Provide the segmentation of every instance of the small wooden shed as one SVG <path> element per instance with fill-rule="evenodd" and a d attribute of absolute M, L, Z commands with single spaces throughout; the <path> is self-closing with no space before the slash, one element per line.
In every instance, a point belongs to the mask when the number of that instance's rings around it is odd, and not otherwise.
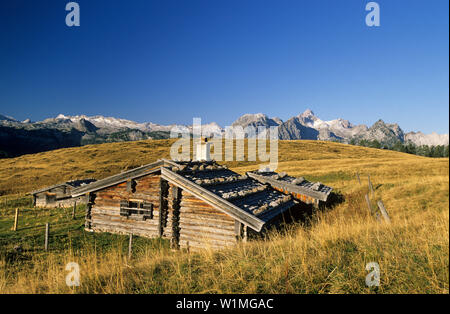
<path fill-rule="evenodd" d="M 300 210 L 299 201 L 293 196 L 273 187 L 268 183 L 254 178 L 250 175 L 240 175 L 213 161 L 194 161 L 184 162 L 163 160 L 109 177 L 76 189 L 72 193 L 73 197 L 85 197 L 89 200 L 86 212 L 86 230 L 93 231 L 132 234 L 148 237 L 164 237 L 170 239 L 174 248 L 221 248 L 233 245 L 238 241 L 246 240 L 250 233 L 261 233 L 272 224 L 278 223 L 285 212 L 291 210 Z"/>
<path fill-rule="evenodd" d="M 76 198 L 72 198 L 72 190 L 91 183 L 97 181 L 94 179 L 84 179 L 78 180 L 69 181 L 61 183 L 34 191 L 30 193 L 33 197 L 33 206 L 38 207 L 69 207 L 74 205 L 74 201 L 78 204 L 86 204 L 87 202 L 86 198 L 81 196 Z"/>

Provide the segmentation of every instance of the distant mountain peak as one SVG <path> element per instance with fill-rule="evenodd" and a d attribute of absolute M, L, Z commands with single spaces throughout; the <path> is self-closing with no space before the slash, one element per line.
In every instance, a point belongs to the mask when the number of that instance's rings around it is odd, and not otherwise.
<path fill-rule="evenodd" d="M 257 113 L 255 114 L 245 114 L 240 117 L 234 122 L 233 122 L 232 126 L 239 126 L 237 125 L 244 127 L 251 126 L 255 127 L 260 126 L 264 126 L 268 127 L 273 126 L 278 126 L 280 120 L 274 120 L 270 118 L 266 115 L 262 113 Z"/>
<path fill-rule="evenodd" d="M 315 116 L 314 112 L 310 109 L 309 108 L 305 110 L 300 116 L 305 117 L 314 117 L 312 116 L 316 117 Z"/>
<path fill-rule="evenodd" d="M 70 117 L 68 117 L 63 114 L 58 114 L 55 119 L 64 119 L 65 120 L 69 118 Z"/>
<path fill-rule="evenodd" d="M 261 119 L 268 118 L 267 115 L 263 114 L 264 113 L 260 113 L 252 114 L 248 113 L 243 115 L 239 118 L 243 118 L 256 120 Z"/>
<path fill-rule="evenodd" d="M 11 117 L 6 115 L 1 115 L 0 113 L 0 120 L 15 122 L 19 122 L 17 120 Z"/>

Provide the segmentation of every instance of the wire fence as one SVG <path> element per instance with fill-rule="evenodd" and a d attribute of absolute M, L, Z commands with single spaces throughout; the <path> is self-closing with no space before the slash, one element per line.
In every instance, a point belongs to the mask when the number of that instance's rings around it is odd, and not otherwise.
<path fill-rule="evenodd" d="M 84 205 L 65 208 L 33 208 L 29 197 L 25 196 L 16 196 L 16 198 L 11 197 L 7 198 L 3 197 L 0 201 L 0 248 L 11 247 L 11 246 L 18 247 L 26 246 L 31 250 L 43 248 L 47 250 L 52 243 L 56 243 L 58 247 L 65 246 L 65 241 L 57 241 L 63 239 L 70 237 L 70 233 L 79 232 L 84 229 Z"/>

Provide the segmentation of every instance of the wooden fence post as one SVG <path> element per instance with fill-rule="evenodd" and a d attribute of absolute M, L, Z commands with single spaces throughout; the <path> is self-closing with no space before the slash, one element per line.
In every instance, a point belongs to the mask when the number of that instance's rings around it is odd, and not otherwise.
<path fill-rule="evenodd" d="M 368 175 L 368 181 L 369 191 L 370 191 L 372 196 L 374 196 L 374 192 L 372 184 L 370 179 L 370 175 Z"/>
<path fill-rule="evenodd" d="M 76 205 L 76 201 L 75 201 L 73 206 L 72 215 L 72 219 L 75 219 Z"/>
<path fill-rule="evenodd" d="M 49 223 L 46 223 L 45 228 L 45 251 L 48 251 L 49 237 Z"/>
<path fill-rule="evenodd" d="M 390 218 L 386 210 L 382 201 L 380 199 L 377 203 L 381 213 L 385 221 L 389 223 L 391 222 Z"/>
<path fill-rule="evenodd" d="M 359 184 L 360 186 L 361 184 L 361 182 L 360 177 L 358 171 L 356 174 Z"/>
<path fill-rule="evenodd" d="M 378 222 L 380 222 L 380 218 L 378 213 L 373 210 L 371 204 L 370 199 L 368 194 L 366 194 L 365 197 L 368 208 L 370 213 L 375 216 Z"/>
<path fill-rule="evenodd" d="M 16 208 L 15 215 L 15 217 L 13 229 L 15 231 L 17 231 L 18 225 L 19 212 L 19 208 Z"/>
<path fill-rule="evenodd" d="M 129 238 L 129 242 L 128 255 L 128 259 L 131 259 L 132 257 L 132 247 L 133 235 L 134 234 L 130 233 Z"/>

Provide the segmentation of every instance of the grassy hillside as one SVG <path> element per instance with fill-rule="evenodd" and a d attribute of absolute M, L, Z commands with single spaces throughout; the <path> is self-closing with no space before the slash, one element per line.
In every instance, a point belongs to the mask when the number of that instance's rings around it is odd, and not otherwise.
<path fill-rule="evenodd" d="M 70 213 L 52 210 L 24 213 L 22 224 L 30 228 L 15 232 L 10 230 L 14 219 L 13 208 L 19 205 L 11 200 L 27 191 L 66 180 L 87 177 L 102 178 L 132 167 L 148 163 L 162 157 L 169 157 L 170 140 L 160 140 L 94 145 L 72 148 L 0 160 L 0 169 L 0 212 L 0 292 L 17 292 L 180 293 L 370 293 L 449 293 L 449 160 L 428 158 L 395 152 L 327 142 L 311 141 L 280 141 L 278 170 L 333 186 L 346 200 L 337 206 L 314 216 L 309 224 L 288 226 L 285 231 L 272 233 L 267 239 L 248 243 L 229 250 L 217 252 L 207 250 L 196 253 L 169 250 L 165 241 L 138 239 L 135 247 L 134 258 L 129 262 L 126 257 L 126 237 L 87 233 L 83 231 L 82 208 L 74 221 L 70 219 Z M 381 198 L 392 219 L 392 224 L 378 223 L 369 215 L 364 199 L 369 174 L 375 190 L 372 203 Z M 81 266 L 82 286 L 72 290 L 65 285 L 65 262 L 76 261 Z M 52 250 L 48 253 L 42 252 L 42 232 L 32 226 L 40 227 L 45 220 L 55 224 L 55 238 Z M 378 262 L 381 268 L 381 287 L 369 288 L 365 286 L 366 266 L 368 262 Z M 256 163 L 228 162 L 229 166 L 239 172 L 256 169 Z M 18 243 L 22 244 L 24 252 L 16 254 L 12 247 Z M 362 184 L 357 183 L 356 172 L 360 173 Z M 28 206 L 24 198 L 21 208 Z"/>
<path fill-rule="evenodd" d="M 110 143 L 62 149 L 34 154 L 24 155 L 20 157 L 0 160 L 0 195 L 23 193 L 42 187 L 73 179 L 93 177 L 99 179 L 115 174 L 123 170 L 146 164 L 161 158 L 170 158 L 170 146 L 175 140 L 148 140 L 132 142 Z M 333 160 L 332 165 L 337 159 L 346 165 L 346 170 L 350 171 L 349 175 L 353 177 L 354 171 L 361 170 L 365 166 L 365 162 L 382 161 L 386 162 L 411 160 L 418 162 L 432 159 L 423 159 L 392 151 L 373 149 L 330 142 L 310 141 L 280 141 L 279 151 L 280 171 L 286 170 L 286 166 L 290 167 L 289 171 L 293 170 L 304 175 L 308 174 L 310 170 L 297 167 L 298 162 L 307 162 L 315 167 L 322 164 L 330 164 L 329 160 Z M 229 167 L 236 168 L 248 166 L 248 169 L 256 169 L 257 162 L 225 162 Z M 333 173 L 344 170 L 336 167 Z M 358 161 L 360 168 L 353 163 Z M 445 163 L 445 159 L 440 161 Z"/>

